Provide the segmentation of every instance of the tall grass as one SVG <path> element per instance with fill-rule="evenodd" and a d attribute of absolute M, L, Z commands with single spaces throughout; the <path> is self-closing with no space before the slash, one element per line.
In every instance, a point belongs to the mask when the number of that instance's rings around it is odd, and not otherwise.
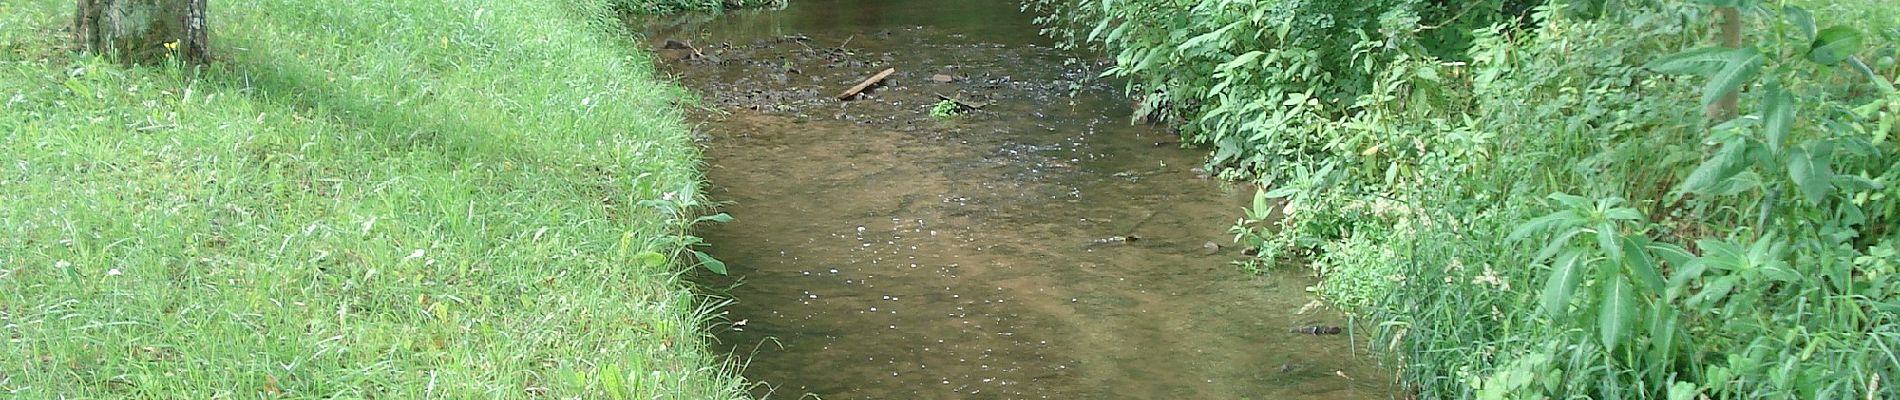
<path fill-rule="evenodd" d="M 449 0 L 382 2 L 268 0 L 214 3 L 210 13 L 217 63 L 198 74 L 174 66 L 130 67 L 65 52 L 63 31 L 72 1 L 0 0 L 0 136 L 0 336 L 0 393 L 21 398 L 740 398 L 737 379 L 704 350 L 703 328 L 711 309 L 681 281 L 681 262 L 657 262 L 652 254 L 679 255 L 699 186 L 696 153 L 672 104 L 682 91 L 655 78 L 646 56 L 627 46 L 605 0 L 564 2 Z"/>

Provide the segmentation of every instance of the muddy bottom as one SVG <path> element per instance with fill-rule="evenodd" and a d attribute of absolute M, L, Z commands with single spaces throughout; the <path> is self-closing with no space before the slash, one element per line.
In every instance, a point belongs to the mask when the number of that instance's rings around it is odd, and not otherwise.
<path fill-rule="evenodd" d="M 1391 390 L 1351 333 L 1318 328 L 1350 325 L 1333 311 L 1309 306 L 1311 280 L 1291 271 L 1256 277 L 1234 267 L 1241 255 L 1227 230 L 1253 191 L 1207 179 L 1196 169 L 1204 153 L 1178 148 L 1178 137 L 1160 127 L 1129 124 L 1129 104 L 1116 87 L 1083 79 L 1100 66 L 1034 41 L 1034 29 L 1009 1 L 975 1 L 956 6 L 917 1 L 805 0 L 787 10 L 649 22 L 644 40 L 665 58 L 664 68 L 704 97 L 694 119 L 701 124 L 712 198 L 738 220 L 701 231 L 733 274 L 704 282 L 711 287 L 733 286 L 718 351 L 732 351 L 759 395 L 771 398 L 886 399 L 1162 398 L 1347 399 L 1387 398 Z M 897 69 L 884 84 L 848 102 L 835 96 L 884 68 Z M 965 102 L 962 114 L 943 121 L 930 114 L 943 97 Z M 870 20 L 838 20 L 838 13 L 880 15 Z"/>

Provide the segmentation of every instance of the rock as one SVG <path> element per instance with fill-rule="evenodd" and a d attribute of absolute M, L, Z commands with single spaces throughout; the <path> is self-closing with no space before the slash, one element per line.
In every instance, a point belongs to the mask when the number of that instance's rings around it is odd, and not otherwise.
<path fill-rule="evenodd" d="M 952 76 L 947 74 L 934 74 L 928 78 L 931 81 L 939 83 L 951 83 L 956 79 Z"/>
<path fill-rule="evenodd" d="M 1220 251 L 1220 247 L 1217 243 L 1210 241 L 1204 243 L 1201 247 L 1201 253 L 1204 255 L 1214 255 Z"/>
<path fill-rule="evenodd" d="M 672 50 L 679 50 L 692 49 L 693 47 L 690 42 L 673 39 L 667 39 L 662 48 Z"/>

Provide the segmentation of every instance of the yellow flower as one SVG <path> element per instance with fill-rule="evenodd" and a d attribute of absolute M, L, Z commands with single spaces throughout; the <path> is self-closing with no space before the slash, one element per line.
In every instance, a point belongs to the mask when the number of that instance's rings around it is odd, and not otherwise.
<path fill-rule="evenodd" d="M 168 50 L 176 50 L 179 43 L 178 41 L 170 41 L 163 44 L 164 47 Z"/>

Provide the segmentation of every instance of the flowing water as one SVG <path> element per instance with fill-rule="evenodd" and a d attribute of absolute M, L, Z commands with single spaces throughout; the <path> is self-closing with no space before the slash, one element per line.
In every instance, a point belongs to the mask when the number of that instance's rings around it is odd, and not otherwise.
<path fill-rule="evenodd" d="M 1351 334 L 1309 335 L 1298 327 L 1349 325 L 1337 312 L 1309 306 L 1312 280 L 1291 267 L 1263 276 L 1243 273 L 1232 263 L 1243 256 L 1227 231 L 1254 189 L 1208 179 L 1196 169 L 1205 153 L 1178 147 L 1179 138 L 1162 127 L 1130 123 L 1130 103 L 1116 86 L 1084 79 L 1102 67 L 1084 54 L 1051 49 L 1011 1 L 794 0 L 789 9 L 675 17 L 638 23 L 646 43 L 661 49 L 663 68 L 704 97 L 697 113 L 713 200 L 738 220 L 703 229 L 713 255 L 729 263 L 731 274 L 704 283 L 730 289 L 729 326 L 719 326 L 720 351 L 731 350 L 760 395 L 771 398 L 880 399 L 1084 399 L 1111 398 L 1230 399 L 1361 399 L 1390 397 L 1391 388 Z M 882 86 L 850 102 L 836 95 L 884 68 L 897 69 Z M 942 95 L 982 107 L 943 122 L 929 114 Z"/>

